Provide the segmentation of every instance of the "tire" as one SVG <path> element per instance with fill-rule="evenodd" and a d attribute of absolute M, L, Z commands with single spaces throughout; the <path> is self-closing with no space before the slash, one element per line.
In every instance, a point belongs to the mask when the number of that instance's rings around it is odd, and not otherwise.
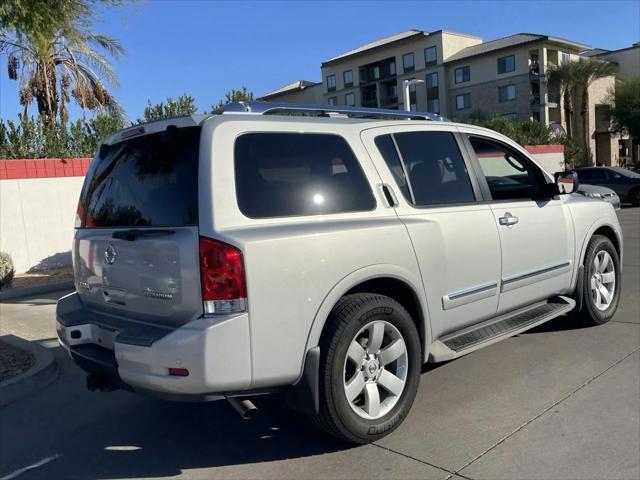
<path fill-rule="evenodd" d="M 394 430 L 404 420 L 415 398 L 420 378 L 422 353 L 418 333 L 415 323 L 404 307 L 391 298 L 379 294 L 359 293 L 343 297 L 334 308 L 328 320 L 320 345 L 321 352 L 319 385 L 320 401 L 319 414 L 313 417 L 315 424 L 337 439 L 353 444 L 366 444 L 381 438 Z M 404 381 L 402 388 L 397 380 Z"/>
<path fill-rule="evenodd" d="M 584 273 L 581 287 L 583 291 L 583 306 L 577 317 L 584 323 L 588 325 L 601 325 L 608 322 L 616 312 L 619 302 L 621 283 L 621 276 L 619 255 L 610 239 L 599 235 L 594 235 L 590 241 L 585 255 L 584 266 Z M 610 298 L 603 294 L 603 289 L 609 292 Z M 605 259 L 607 263 L 603 266 Z"/>
<path fill-rule="evenodd" d="M 640 206 L 640 188 L 636 188 L 630 192 L 628 196 L 630 203 L 635 207 Z"/>

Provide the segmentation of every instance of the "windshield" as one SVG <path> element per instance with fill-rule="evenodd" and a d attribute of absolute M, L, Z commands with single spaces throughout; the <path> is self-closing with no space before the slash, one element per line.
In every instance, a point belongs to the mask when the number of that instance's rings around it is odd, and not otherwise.
<path fill-rule="evenodd" d="M 165 131 L 138 137 L 110 146 L 102 157 L 96 156 L 92 163 L 84 183 L 78 208 L 79 228 L 166 226 L 197 225 L 197 176 L 200 127 L 179 128 L 170 127 Z"/>

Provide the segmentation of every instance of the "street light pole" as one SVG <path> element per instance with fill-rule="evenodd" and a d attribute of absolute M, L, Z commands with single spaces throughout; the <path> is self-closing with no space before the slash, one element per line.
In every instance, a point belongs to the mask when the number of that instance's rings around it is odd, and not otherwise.
<path fill-rule="evenodd" d="M 424 80 L 416 79 L 409 80 L 404 80 L 403 82 L 404 104 L 404 108 L 407 112 L 411 110 L 410 101 L 410 92 L 409 87 L 416 84 L 424 83 Z"/>

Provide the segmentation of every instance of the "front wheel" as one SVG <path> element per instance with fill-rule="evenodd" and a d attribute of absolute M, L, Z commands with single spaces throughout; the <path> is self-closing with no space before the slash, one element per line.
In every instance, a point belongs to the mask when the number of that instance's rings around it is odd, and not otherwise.
<path fill-rule="evenodd" d="M 318 425 L 333 436 L 350 443 L 359 444 L 372 442 L 390 433 L 404 420 L 412 404 L 418 387 L 421 362 L 421 348 L 416 326 L 409 314 L 399 303 L 388 297 L 375 294 L 360 293 L 346 296 L 336 305 L 329 318 L 321 344 L 320 399 L 320 413 L 314 418 Z"/>
<path fill-rule="evenodd" d="M 579 315 L 587 324 L 598 325 L 608 322 L 616 312 L 619 301 L 621 282 L 620 262 L 618 253 L 610 239 L 596 234 L 590 241 L 585 255 L 583 280 L 581 288 L 583 288 L 583 308 Z"/>

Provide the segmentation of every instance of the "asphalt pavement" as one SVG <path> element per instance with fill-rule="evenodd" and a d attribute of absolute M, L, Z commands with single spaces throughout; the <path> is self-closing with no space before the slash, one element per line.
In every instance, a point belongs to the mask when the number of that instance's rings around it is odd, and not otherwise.
<path fill-rule="evenodd" d="M 559 479 L 640 479 L 640 208 L 620 210 L 619 215 L 624 230 L 625 249 L 621 305 L 614 319 L 604 326 L 584 328 L 564 317 L 451 362 L 424 368 L 419 391 L 409 417 L 393 434 L 369 446 L 345 447 L 311 427 L 305 417 L 288 411 L 278 396 L 256 398 L 261 413 L 252 421 L 243 421 L 224 401 L 207 404 L 170 403 L 124 392 L 92 393 L 85 390 L 85 377 L 51 339 L 55 337 L 54 311 L 59 292 L 0 304 L 0 335 L 12 334 L 36 341 L 52 350 L 60 367 L 59 379 L 38 393 L 0 409 L 0 480 L 19 473 L 18 478 L 59 479 L 206 478 L 288 478 Z"/>

